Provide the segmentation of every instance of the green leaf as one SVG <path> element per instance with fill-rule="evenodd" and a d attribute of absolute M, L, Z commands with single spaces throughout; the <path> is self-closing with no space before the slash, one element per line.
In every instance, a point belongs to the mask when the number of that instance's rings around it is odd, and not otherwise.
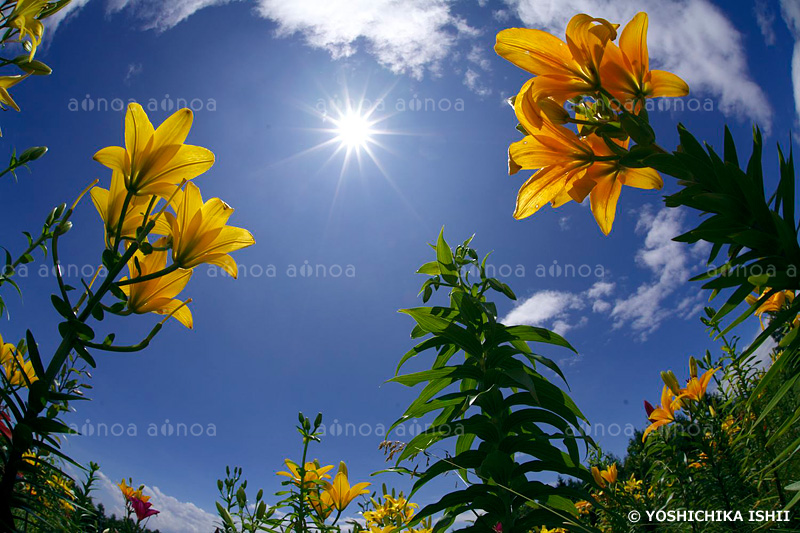
<path fill-rule="evenodd" d="M 63 300 L 59 297 L 56 294 L 51 295 L 51 300 L 52 304 L 55 309 L 62 317 L 66 319 L 70 319 L 75 317 L 71 307 Z"/>
<path fill-rule="evenodd" d="M 637 145 L 652 145 L 656 139 L 655 133 L 652 128 L 644 117 L 634 115 L 628 112 L 624 112 L 620 118 L 620 124 L 625 131 Z"/>
<path fill-rule="evenodd" d="M 438 237 L 436 247 L 437 261 L 442 279 L 448 283 L 455 284 L 458 280 L 453 259 L 452 250 L 445 240 L 443 234 L 444 228 L 442 228 Z"/>
<path fill-rule="evenodd" d="M 445 311 L 452 311 L 445 308 L 439 308 L 442 312 L 437 312 L 435 308 L 412 308 L 399 311 L 412 317 L 423 330 L 437 335 L 441 335 L 457 345 L 466 352 L 473 355 L 479 355 L 482 351 L 481 344 L 463 328 L 457 325 L 451 320 L 442 316 Z"/>
<path fill-rule="evenodd" d="M 433 261 L 423 264 L 416 272 L 420 274 L 431 275 L 437 275 L 441 274 L 438 261 Z"/>

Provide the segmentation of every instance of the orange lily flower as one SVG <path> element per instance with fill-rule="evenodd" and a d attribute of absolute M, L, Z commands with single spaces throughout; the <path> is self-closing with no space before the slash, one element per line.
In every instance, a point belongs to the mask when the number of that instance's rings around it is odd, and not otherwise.
<path fill-rule="evenodd" d="M 649 418 L 652 423 L 645 431 L 643 437 L 643 442 L 651 432 L 662 426 L 667 425 L 675 421 L 675 411 L 680 410 L 680 400 L 675 398 L 669 388 L 665 385 L 662 391 L 661 401 L 661 405 L 653 410 Z"/>
<path fill-rule="evenodd" d="M 765 313 L 778 313 L 787 303 L 790 304 L 793 302 L 795 295 L 793 291 L 787 290 L 777 292 L 764 301 L 755 311 L 755 315 L 758 316 L 763 330 L 764 328 L 762 315 Z M 772 290 L 767 286 L 759 296 L 752 294 L 747 296 L 746 300 L 748 304 L 753 305 L 762 297 Z"/>
<path fill-rule="evenodd" d="M 689 380 L 685 389 L 684 388 L 680 397 L 685 397 L 693 400 L 698 401 L 705 396 L 706 390 L 714 373 L 720 369 L 718 368 L 714 369 L 710 369 L 698 378 L 694 377 Z"/>
<path fill-rule="evenodd" d="M 527 133 L 531 134 L 542 128 L 543 122 L 547 120 L 556 124 L 562 124 L 567 122 L 569 114 L 562 104 L 551 98 L 541 98 L 537 93 L 535 83 L 539 78 L 532 78 L 524 84 L 514 100 L 514 108 L 516 117 Z"/>
<path fill-rule="evenodd" d="M 513 175 L 521 169 L 539 169 L 522 186 L 518 194 L 514 217 L 520 219 L 530 216 L 546 203 L 552 201 L 561 194 L 570 190 L 572 184 L 592 163 L 594 155 L 589 145 L 583 141 L 572 131 L 564 127 L 555 125 L 548 121 L 544 121 L 541 128 L 517 142 L 511 144 L 509 148 L 509 174 Z"/>
<path fill-rule="evenodd" d="M 544 120 L 540 129 L 509 147 L 509 173 L 513 174 L 522 169 L 540 169 L 520 188 L 514 217 L 520 219 L 532 215 L 546 202 L 550 202 L 554 208 L 573 200 L 580 203 L 589 195 L 593 214 L 601 230 L 606 236 L 611 230 L 615 217 L 616 207 L 623 185 L 644 189 L 660 189 L 664 183 L 657 172 L 650 168 L 630 168 L 619 165 L 618 160 L 596 160 L 614 155 L 601 138 L 594 136 L 580 138 L 571 130 Z M 621 145 L 627 147 L 627 141 Z"/>
<path fill-rule="evenodd" d="M 592 475 L 596 483 L 602 488 L 606 488 L 606 483 L 611 484 L 616 483 L 618 475 L 616 464 L 612 464 L 611 466 L 601 471 L 594 465 L 591 470 Z"/>
<path fill-rule="evenodd" d="M 578 14 L 570 20 L 566 29 L 566 42 L 542 30 L 522 28 L 512 28 L 503 30 L 497 34 L 496 53 L 521 68 L 537 76 L 536 91 L 539 97 L 552 97 L 560 103 L 578 95 L 596 92 L 600 87 L 600 67 L 606 46 L 612 40 L 616 38 L 616 26 L 603 19 L 591 17 L 585 14 Z"/>
<path fill-rule="evenodd" d="M 574 183 L 572 191 L 565 200 L 574 199 L 579 202 L 583 201 L 587 192 L 590 196 L 590 203 L 592 212 L 602 232 L 606 235 L 610 233 L 615 218 L 616 208 L 623 185 L 641 189 L 662 189 L 663 181 L 660 175 L 652 168 L 632 168 L 621 166 L 618 161 L 596 161 L 590 166 L 582 177 Z M 594 135 L 586 138 L 587 142 L 596 156 L 609 156 L 614 155 L 602 139 Z M 622 145 L 626 149 L 630 141 L 625 141 Z"/>
<path fill-rule="evenodd" d="M 600 69 L 603 87 L 622 103 L 634 101 L 640 103 L 644 98 L 657 97 L 677 97 L 686 96 L 689 92 L 689 87 L 681 78 L 670 72 L 659 70 L 650 70 L 647 43 L 648 15 L 641 11 L 624 27 L 619 40 L 619 46 L 609 42 L 606 48 Z"/>

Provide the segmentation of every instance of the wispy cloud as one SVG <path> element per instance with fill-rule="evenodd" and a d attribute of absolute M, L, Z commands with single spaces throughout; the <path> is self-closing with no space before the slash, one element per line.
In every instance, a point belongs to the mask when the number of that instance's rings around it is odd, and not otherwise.
<path fill-rule="evenodd" d="M 52 35 L 61 24 L 71 16 L 80 11 L 90 0 L 74 0 L 68 4 L 68 5 L 52 16 L 44 20 L 46 34 Z"/>
<path fill-rule="evenodd" d="M 196 12 L 205 8 L 229 3 L 235 0 L 171 0 L 166 2 L 162 0 L 107 0 L 106 5 L 107 11 L 112 14 L 124 10 L 130 10 L 135 16 L 144 21 L 144 29 L 153 29 L 163 31 L 172 28 Z"/>
<path fill-rule="evenodd" d="M 707 0 L 505 0 L 509 7 L 525 25 L 545 29 L 561 36 L 568 20 L 575 13 L 582 12 L 609 19 L 614 22 L 627 23 L 637 11 L 646 11 L 650 18 L 648 41 L 649 51 L 655 67 L 673 71 L 685 79 L 694 93 L 706 93 L 718 99 L 718 106 L 721 111 L 755 120 L 768 130 L 771 124 L 773 112 L 763 91 L 750 77 L 742 35 L 720 9 Z M 783 4 L 799 5 L 793 0 L 783 0 Z"/>
<path fill-rule="evenodd" d="M 792 61 L 792 79 L 796 114 L 798 119 L 800 119 L 800 3 L 795 0 L 781 0 L 780 4 L 782 17 L 789 28 L 795 40 Z"/>
<path fill-rule="evenodd" d="M 290 2 L 282 0 L 258 0 L 257 10 L 260 15 L 277 23 L 279 36 L 301 35 L 309 46 L 326 50 L 335 58 L 352 56 L 362 45 L 381 64 L 400 74 L 408 74 L 419 79 L 426 72 L 439 73 L 442 61 L 449 56 L 460 38 L 476 36 L 478 32 L 452 11 L 452 1 L 444 0 L 297 0 Z"/>
<path fill-rule="evenodd" d="M 771 6 L 764 0 L 757 0 L 753 8 L 757 23 L 767 45 L 770 46 L 774 45 L 776 41 L 776 36 L 774 26 L 775 18 L 775 14 L 772 10 Z"/>
<path fill-rule="evenodd" d="M 501 321 L 506 324 L 524 324 L 551 328 L 560 334 L 588 323 L 590 314 L 601 314 L 603 319 L 610 318 L 614 329 L 626 328 L 635 338 L 644 341 L 669 318 L 692 319 L 697 317 L 704 304 L 704 295 L 685 285 L 689 278 L 701 268 L 709 250 L 705 243 L 689 246 L 671 240 L 686 230 L 682 210 L 666 208 L 657 211 L 647 204 L 638 213 L 636 231 L 645 238 L 642 247 L 636 252 L 635 259 L 637 265 L 648 274 L 649 279 L 640 283 L 630 292 L 624 292 L 619 283 L 606 279 L 596 282 L 588 289 L 579 292 L 545 290 L 536 292 L 518 304 Z"/>
<path fill-rule="evenodd" d="M 140 63 L 130 63 L 127 69 L 126 74 L 123 81 L 127 84 L 135 77 L 139 75 L 143 70 L 143 65 Z"/>
<path fill-rule="evenodd" d="M 633 293 L 615 301 L 611 313 L 615 328 L 628 327 L 643 340 L 658 329 L 666 318 L 673 316 L 683 317 L 689 312 L 696 310 L 698 294 L 688 299 L 684 298 L 676 306 L 669 298 L 688 281 L 692 273 L 700 267 L 702 258 L 709 250 L 704 244 L 690 247 L 683 243 L 674 242 L 672 238 L 683 233 L 685 229 L 683 212 L 677 209 L 663 208 L 656 213 L 651 206 L 647 205 L 640 211 L 636 228 L 637 232 L 645 235 L 644 245 L 636 254 L 636 263 L 651 272 L 653 279 L 639 285 Z"/>

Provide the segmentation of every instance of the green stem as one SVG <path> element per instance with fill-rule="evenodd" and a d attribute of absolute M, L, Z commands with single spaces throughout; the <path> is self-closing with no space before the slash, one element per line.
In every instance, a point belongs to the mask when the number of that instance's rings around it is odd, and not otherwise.
<path fill-rule="evenodd" d="M 174 263 L 165 268 L 156 272 L 144 275 L 134 278 L 117 282 L 116 285 L 120 287 L 133 284 L 147 281 L 161 277 L 173 272 L 180 268 L 178 264 Z"/>
<path fill-rule="evenodd" d="M 53 264 L 55 269 L 58 286 L 63 300 L 72 310 L 73 308 L 68 295 L 61 271 L 61 266 L 58 251 L 58 244 L 59 234 L 57 229 L 52 240 L 52 252 Z"/>
<path fill-rule="evenodd" d="M 130 191 L 128 191 L 124 200 L 120 214 L 119 220 L 117 225 L 117 229 L 115 233 L 115 237 L 113 249 L 114 251 L 118 250 L 121 240 L 121 236 L 124 222 L 127 210 L 133 195 Z"/>

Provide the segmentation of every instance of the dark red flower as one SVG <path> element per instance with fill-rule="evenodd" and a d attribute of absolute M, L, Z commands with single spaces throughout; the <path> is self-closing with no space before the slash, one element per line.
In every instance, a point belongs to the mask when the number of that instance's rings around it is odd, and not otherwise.
<path fill-rule="evenodd" d="M 152 503 L 143 501 L 136 497 L 130 497 L 129 501 L 136 515 L 139 522 L 151 516 L 158 514 L 160 511 L 151 508 Z"/>
<path fill-rule="evenodd" d="M 9 439 L 11 439 L 12 433 L 10 427 L 11 419 L 7 412 L 2 408 L 0 408 L 0 431 L 3 435 Z"/>
<path fill-rule="evenodd" d="M 654 407 L 646 400 L 644 402 L 644 406 L 648 417 L 648 419 L 654 410 Z"/>
<path fill-rule="evenodd" d="M 502 524 L 503 523 L 499 522 L 492 528 L 495 533 L 502 533 L 503 529 Z"/>

